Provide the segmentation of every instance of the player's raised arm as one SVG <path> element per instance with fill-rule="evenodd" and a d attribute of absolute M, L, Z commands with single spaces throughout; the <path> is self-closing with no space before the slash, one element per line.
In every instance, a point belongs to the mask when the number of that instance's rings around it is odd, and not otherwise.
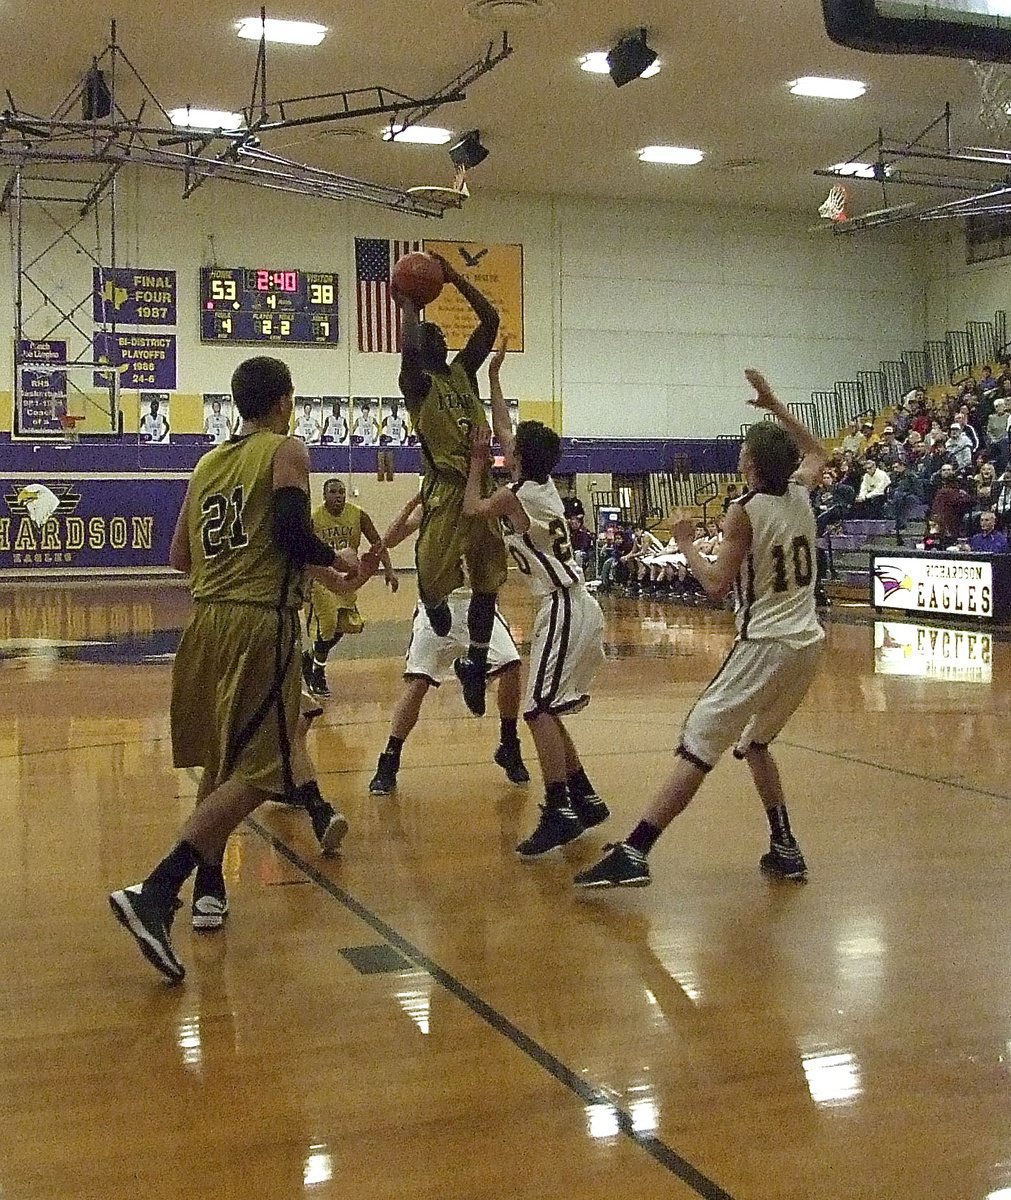
<path fill-rule="evenodd" d="M 745 370 L 745 377 L 757 393 L 749 403 L 753 406 L 772 413 L 791 435 L 796 443 L 801 456 L 801 462 L 793 477 L 799 483 L 811 489 L 819 483 L 827 458 L 823 445 L 807 427 L 793 415 L 775 395 L 763 375 L 755 369 L 751 368 Z"/>
<path fill-rule="evenodd" d="M 500 373 L 508 345 L 508 338 L 504 336 L 489 363 L 489 378 L 493 433 L 502 450 L 504 456 L 511 457 L 513 448 L 514 434 L 511 419 L 501 386 Z"/>
<path fill-rule="evenodd" d="M 506 518 L 517 532 L 526 532 L 530 526 L 530 519 L 514 491 L 508 487 L 501 487 L 489 497 L 482 497 L 481 492 L 489 455 L 490 431 L 482 424 L 474 428 L 472 435 L 469 473 L 463 501 L 463 513 L 467 516 L 477 516 L 495 519 Z"/>
<path fill-rule="evenodd" d="M 460 363 L 475 381 L 477 372 L 493 349 L 498 332 L 500 320 L 498 311 L 483 293 L 463 276 L 442 256 L 435 255 L 443 267 L 445 281 L 452 284 L 468 302 L 479 319 L 479 325 L 470 336 L 465 347 L 455 358 Z"/>
<path fill-rule="evenodd" d="M 421 325 L 418 307 L 414 300 L 400 292 L 395 285 L 391 285 L 391 293 L 401 312 L 401 365 L 399 384 L 403 395 L 408 404 L 418 403 L 425 398 L 429 385 L 423 368 L 423 353 Z"/>
<path fill-rule="evenodd" d="M 384 569 L 385 582 L 395 594 L 399 587 L 399 580 L 393 568 L 388 549 L 384 540 L 380 536 L 372 520 L 366 512 L 361 513 L 361 530 Z"/>
<path fill-rule="evenodd" d="M 422 496 L 420 492 L 407 503 L 388 528 L 382 538 L 382 544 L 387 549 L 391 549 L 419 530 L 422 520 Z"/>

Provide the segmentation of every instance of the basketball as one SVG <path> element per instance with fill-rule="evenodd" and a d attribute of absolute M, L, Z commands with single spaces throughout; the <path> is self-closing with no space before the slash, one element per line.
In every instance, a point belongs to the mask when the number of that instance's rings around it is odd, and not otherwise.
<path fill-rule="evenodd" d="M 412 252 L 402 257 L 395 263 L 392 274 L 392 282 L 398 291 L 411 299 L 420 307 L 430 303 L 438 296 L 445 282 L 442 266 L 432 255 L 422 252 Z"/>

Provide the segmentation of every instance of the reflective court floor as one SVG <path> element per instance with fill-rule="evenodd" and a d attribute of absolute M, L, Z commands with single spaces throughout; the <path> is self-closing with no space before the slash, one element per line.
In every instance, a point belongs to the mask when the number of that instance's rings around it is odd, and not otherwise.
<path fill-rule="evenodd" d="M 1008 955 L 1011 839 L 1006 755 L 1011 647 L 1002 639 L 835 610 L 823 675 L 777 745 L 794 827 L 811 869 L 807 885 L 771 884 L 756 869 L 768 834 L 745 767 L 727 758 L 652 853 L 653 886 L 640 891 L 576 894 L 570 877 L 628 831 L 669 765 L 681 720 L 728 650 L 730 614 L 607 599 L 607 655 L 590 708 L 569 726 L 613 818 L 549 862 L 520 863 L 512 848 L 533 827 L 541 787 L 531 741 L 520 731 L 533 782 L 513 788 L 492 761 L 498 726 L 468 716 L 455 684 L 430 695 L 405 750 L 397 794 L 373 799 L 366 791 L 398 691 L 415 590 L 409 575 L 395 598 L 374 583 L 360 601 L 368 629 L 336 650 L 328 673 L 334 696 L 311 738 L 324 792 L 352 822 L 341 859 L 320 860 L 306 818 L 265 807 L 231 840 L 225 864 L 233 910 L 224 933 L 192 934 L 184 907 L 174 937 L 189 974 L 181 987 L 164 986 L 110 917 L 105 893 L 140 878 L 170 845 L 194 798 L 195 778 L 171 768 L 167 714 L 171 658 L 189 602 L 179 587 L 10 588 L 0 593 L 0 1197 L 4 1200 L 108 1200 L 257 1197 L 642 1198 L 1011 1200 L 1011 966 Z M 527 597 L 510 581 L 502 605 L 521 641 L 531 626 Z"/>

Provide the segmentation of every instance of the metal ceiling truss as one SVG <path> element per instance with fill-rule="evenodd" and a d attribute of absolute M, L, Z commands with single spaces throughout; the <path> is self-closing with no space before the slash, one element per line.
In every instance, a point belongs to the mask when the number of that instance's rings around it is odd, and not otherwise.
<path fill-rule="evenodd" d="M 870 162 L 870 175 L 857 175 L 844 169 L 820 169 L 814 173 L 848 186 L 867 183 L 879 185 L 882 207 L 832 223 L 833 233 L 844 234 L 911 221 L 932 221 L 1011 212 L 1011 152 L 993 147 L 957 147 L 952 135 L 953 108 L 947 103 L 943 111 L 912 139 L 904 141 L 888 137 L 880 128 L 877 137 L 846 162 Z M 891 190 L 898 186 L 964 193 L 960 198 L 943 201 L 891 203 Z"/>

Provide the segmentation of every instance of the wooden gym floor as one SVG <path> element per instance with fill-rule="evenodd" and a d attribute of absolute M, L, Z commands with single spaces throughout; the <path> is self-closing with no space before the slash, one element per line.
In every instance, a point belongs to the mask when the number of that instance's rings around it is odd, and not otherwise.
<path fill-rule="evenodd" d="M 826 670 L 778 746 L 795 828 L 812 870 L 807 886 L 769 884 L 756 870 L 766 831 L 744 767 L 728 759 L 654 851 L 651 889 L 577 896 L 569 880 L 606 842 L 624 836 L 669 763 L 681 718 L 728 648 L 729 615 L 628 600 L 606 601 L 608 654 L 590 709 L 570 726 L 614 818 L 552 862 L 520 864 L 512 847 L 532 826 L 540 790 L 530 740 L 522 734 L 534 783 L 513 789 L 491 762 L 497 725 L 468 717 L 455 686 L 431 695 L 405 753 L 397 796 L 370 799 L 366 789 L 397 692 L 415 585 L 408 576 L 396 598 L 374 583 L 361 602 L 370 627 L 338 650 L 329 674 L 335 696 L 312 739 L 324 790 L 352 822 L 341 860 L 320 861 L 306 819 L 285 810 L 262 811 L 232 839 L 226 863 L 233 913 L 225 933 L 195 936 L 181 911 L 175 941 L 190 973 L 183 987 L 163 986 L 108 914 L 106 891 L 140 878 L 170 844 L 196 790 L 193 778 L 171 769 L 166 727 L 170 658 L 188 601 L 175 587 L 10 588 L 0 594 L 0 1057 L 0 1196 L 5 1200 L 128 1200 L 326 1197 L 540 1198 L 687 1197 L 781 1200 L 887 1197 L 978 1200 L 1011 1198 L 1011 965 L 1008 927 L 1011 845 L 1006 769 L 1009 645 L 961 642 L 926 678 L 880 673 L 919 662 L 894 628 L 885 639 L 865 614 L 833 613 Z M 502 605 L 521 637 L 529 629 L 530 602 L 511 582 Z"/>

